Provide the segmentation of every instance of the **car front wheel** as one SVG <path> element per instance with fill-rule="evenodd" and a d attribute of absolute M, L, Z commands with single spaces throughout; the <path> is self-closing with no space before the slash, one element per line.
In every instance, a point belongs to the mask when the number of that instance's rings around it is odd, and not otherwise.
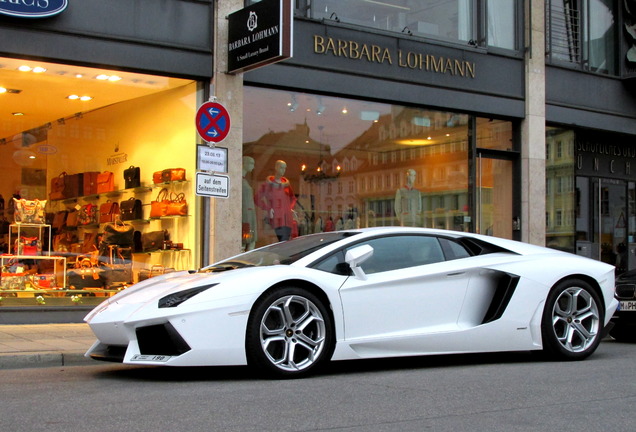
<path fill-rule="evenodd" d="M 270 376 L 282 378 L 300 377 L 316 370 L 330 359 L 333 349 L 333 324 L 328 310 L 320 299 L 305 289 L 293 287 L 285 287 L 273 291 L 257 302 L 250 316 L 248 323 L 246 338 L 246 352 L 249 365 L 255 367 Z"/>
<path fill-rule="evenodd" d="M 542 322 L 543 349 L 546 353 L 555 358 L 569 360 L 581 360 L 592 354 L 600 343 L 604 320 L 604 316 L 599 296 L 596 292 L 587 282 L 580 280 L 569 280 L 560 283 L 553 288 L 547 297 Z"/>

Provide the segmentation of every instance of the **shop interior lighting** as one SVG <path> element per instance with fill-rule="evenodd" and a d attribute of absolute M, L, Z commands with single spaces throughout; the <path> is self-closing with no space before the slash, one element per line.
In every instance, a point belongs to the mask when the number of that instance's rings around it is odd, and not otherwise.
<path fill-rule="evenodd" d="M 33 73 L 43 73 L 47 71 L 47 69 L 42 67 L 34 67 L 32 70 Z"/>
<path fill-rule="evenodd" d="M 348 113 L 348 109 L 345 107 L 343 107 L 341 112 L 343 113 L 341 114 L 346 114 Z"/>
<path fill-rule="evenodd" d="M 95 79 L 105 81 L 109 81 L 113 82 L 120 81 L 122 78 L 116 75 L 98 74 L 100 75 L 95 76 Z"/>
<path fill-rule="evenodd" d="M 7 91 L 7 89 L 3 87 L 0 87 L 0 94 L 6 93 Z"/>
<path fill-rule="evenodd" d="M 89 96 L 81 96 L 73 94 L 74 95 L 71 95 L 67 96 L 67 99 L 72 100 L 89 101 L 93 99 L 93 97 Z"/>
<path fill-rule="evenodd" d="M 25 114 L 22 112 L 13 112 L 12 115 L 15 116 L 22 116 Z"/>
<path fill-rule="evenodd" d="M 22 72 L 29 72 L 33 69 L 29 66 L 26 65 L 22 65 L 18 67 L 18 70 Z"/>
<path fill-rule="evenodd" d="M 47 69 L 43 67 L 39 67 L 39 66 L 33 68 L 27 65 L 22 65 L 18 67 L 19 72 L 20 71 L 25 72 L 42 73 L 47 71 Z"/>
<path fill-rule="evenodd" d="M 298 103 L 294 94 L 291 97 L 291 101 L 286 105 L 288 106 L 290 111 L 293 112 L 298 108 Z"/>

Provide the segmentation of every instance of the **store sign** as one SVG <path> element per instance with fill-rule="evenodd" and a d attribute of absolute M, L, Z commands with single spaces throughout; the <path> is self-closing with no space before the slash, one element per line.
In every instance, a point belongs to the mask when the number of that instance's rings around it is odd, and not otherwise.
<path fill-rule="evenodd" d="M 196 187 L 195 191 L 196 195 L 201 196 L 219 198 L 229 198 L 230 181 L 229 176 L 220 174 L 212 174 L 197 172 L 196 175 Z"/>
<path fill-rule="evenodd" d="M 313 54 L 342 58 L 354 61 L 362 61 L 381 65 L 396 66 L 400 68 L 415 70 L 432 73 L 442 74 L 471 79 L 476 78 L 476 63 L 462 58 L 447 57 L 421 52 L 407 51 L 400 49 L 393 50 L 387 47 L 350 40 L 314 35 L 313 40 Z"/>
<path fill-rule="evenodd" d="M 633 180 L 633 173 L 636 172 L 636 149 L 630 142 L 601 142 L 594 140 L 578 139 L 575 142 L 576 158 L 576 171 L 577 175 L 582 175 L 600 177 L 629 180 Z"/>
<path fill-rule="evenodd" d="M 292 57 L 292 41 L 293 25 L 292 0 L 264 0 L 233 13 L 228 16 L 228 72 L 232 73 L 246 71 Z"/>
<path fill-rule="evenodd" d="M 68 0 L 0 0 L 0 14 L 17 17 L 30 18 L 40 18 L 49 17 L 60 13 L 65 10 L 68 5 Z"/>

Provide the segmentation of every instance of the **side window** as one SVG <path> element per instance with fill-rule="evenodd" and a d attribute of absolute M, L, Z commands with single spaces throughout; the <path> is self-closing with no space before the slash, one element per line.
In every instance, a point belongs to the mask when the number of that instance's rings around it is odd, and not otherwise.
<path fill-rule="evenodd" d="M 363 243 L 354 245 L 368 244 L 373 247 L 374 251 L 373 255 L 361 265 L 362 269 L 368 274 L 395 270 L 444 261 L 444 256 L 439 242 L 436 237 L 426 236 L 416 236 L 395 236 L 373 239 Z"/>
<path fill-rule="evenodd" d="M 458 259 L 463 258 L 470 257 L 471 253 L 462 245 L 454 241 L 447 239 L 442 238 L 440 241 L 446 256 L 448 260 Z"/>
<path fill-rule="evenodd" d="M 340 251 L 311 266 L 315 269 L 335 274 L 344 275 L 350 275 L 350 270 L 348 266 L 344 261 L 344 253 Z"/>

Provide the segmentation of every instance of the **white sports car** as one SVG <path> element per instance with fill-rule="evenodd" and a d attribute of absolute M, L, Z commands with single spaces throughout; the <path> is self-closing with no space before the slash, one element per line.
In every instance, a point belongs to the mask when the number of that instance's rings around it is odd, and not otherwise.
<path fill-rule="evenodd" d="M 313 234 L 250 251 L 193 272 L 168 273 L 134 285 L 101 303 L 85 318 L 98 340 L 85 354 L 95 359 L 135 364 L 181 366 L 250 365 L 273 377 L 293 377 L 306 375 L 331 360 L 482 352 L 543 350 L 554 357 L 569 360 L 584 359 L 595 351 L 618 304 L 614 297 L 614 266 L 570 254 L 519 242 L 461 232 L 415 228 L 384 227 Z"/>

